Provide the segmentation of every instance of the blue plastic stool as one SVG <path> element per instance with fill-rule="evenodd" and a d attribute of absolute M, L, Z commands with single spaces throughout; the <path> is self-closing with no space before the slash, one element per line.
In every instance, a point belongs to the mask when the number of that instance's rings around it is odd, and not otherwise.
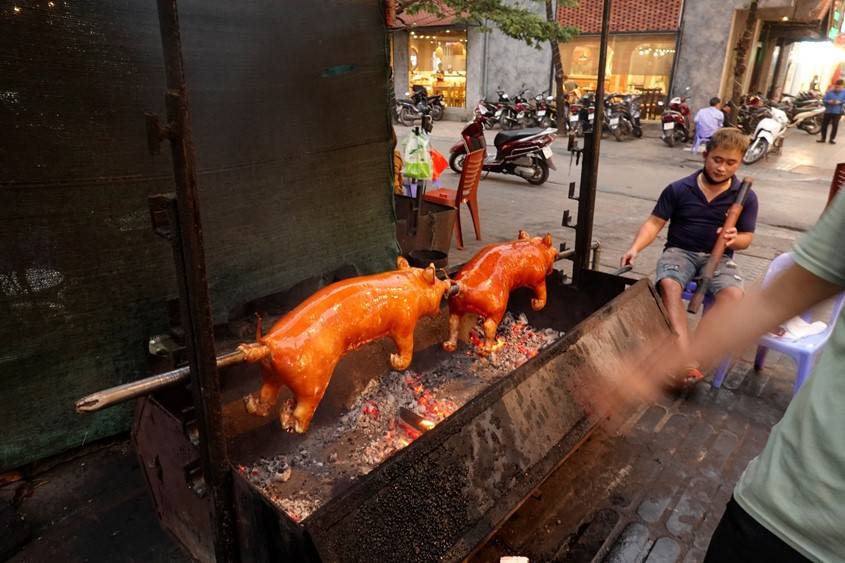
<path fill-rule="evenodd" d="M 717 370 L 714 376 L 712 386 L 718 389 L 723 382 L 732 364 L 733 357 L 727 356 L 721 361 Z M 688 301 L 692 299 L 697 289 L 697 283 L 691 280 L 684 289 L 682 296 L 683 299 Z M 707 293 L 704 298 L 703 303 L 703 315 L 712 307 L 715 302 L 715 298 L 711 294 Z"/>

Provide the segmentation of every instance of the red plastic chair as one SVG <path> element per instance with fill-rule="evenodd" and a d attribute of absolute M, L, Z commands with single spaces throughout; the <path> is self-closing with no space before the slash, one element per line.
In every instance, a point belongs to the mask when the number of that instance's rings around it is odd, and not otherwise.
<path fill-rule="evenodd" d="M 463 242 L 460 215 L 460 203 L 466 203 L 472 218 L 476 239 L 481 241 L 480 221 L 478 211 L 477 195 L 485 156 L 485 149 L 482 148 L 469 153 L 463 160 L 461 176 L 457 190 L 446 188 L 442 188 L 426 193 L 424 199 L 430 202 L 453 207 L 457 211 L 455 224 L 458 249 L 463 249 Z"/>

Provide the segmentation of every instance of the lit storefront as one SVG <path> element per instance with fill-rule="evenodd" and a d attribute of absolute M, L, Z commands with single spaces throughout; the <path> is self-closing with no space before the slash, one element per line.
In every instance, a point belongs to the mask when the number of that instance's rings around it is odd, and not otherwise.
<path fill-rule="evenodd" d="M 428 28 L 410 32 L 408 62 L 409 86 L 422 85 L 428 90 L 429 95 L 443 94 L 446 107 L 463 108 L 466 103 L 467 64 L 467 33 L 465 29 L 452 27 L 450 28 Z"/>
<path fill-rule="evenodd" d="M 668 91 L 675 54 L 676 37 L 674 33 L 656 35 L 623 35 L 611 36 L 608 47 L 605 90 L 609 92 L 628 92 L 659 91 L 666 95 Z M 599 37 L 581 37 L 560 45 L 562 61 L 570 80 L 574 80 L 582 91 L 593 91 L 596 87 L 599 53 Z"/>

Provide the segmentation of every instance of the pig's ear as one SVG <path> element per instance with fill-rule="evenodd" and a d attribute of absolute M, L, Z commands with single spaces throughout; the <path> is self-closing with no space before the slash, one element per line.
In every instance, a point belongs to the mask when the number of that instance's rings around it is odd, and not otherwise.
<path fill-rule="evenodd" d="M 399 256 L 396 261 L 397 269 L 401 270 L 410 268 L 410 266 L 407 260 L 403 256 Z"/>
<path fill-rule="evenodd" d="M 528 233 L 524 230 L 519 230 L 518 235 L 518 240 L 526 240 L 530 238 Z"/>
<path fill-rule="evenodd" d="M 436 279 L 436 270 L 434 264 L 430 263 L 428 267 L 423 271 L 423 278 L 428 284 L 433 285 Z"/>
<path fill-rule="evenodd" d="M 550 233 L 547 233 L 544 237 L 542 242 L 545 246 L 550 247 L 551 247 L 553 242 L 552 237 Z"/>

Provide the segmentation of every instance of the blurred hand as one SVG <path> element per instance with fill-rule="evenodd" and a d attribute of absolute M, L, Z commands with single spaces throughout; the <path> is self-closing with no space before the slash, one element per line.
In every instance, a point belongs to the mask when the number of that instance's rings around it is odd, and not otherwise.
<path fill-rule="evenodd" d="M 638 252 L 632 248 L 625 253 L 620 260 L 620 267 L 628 266 L 629 265 L 633 265 L 635 260 L 638 255 Z"/>
<path fill-rule="evenodd" d="M 729 229 L 725 230 L 723 236 L 726 242 L 726 247 L 731 248 L 735 241 L 738 233 L 737 229 L 734 227 Z M 717 234 L 722 233 L 723 229 L 721 227 L 717 230 Z"/>

